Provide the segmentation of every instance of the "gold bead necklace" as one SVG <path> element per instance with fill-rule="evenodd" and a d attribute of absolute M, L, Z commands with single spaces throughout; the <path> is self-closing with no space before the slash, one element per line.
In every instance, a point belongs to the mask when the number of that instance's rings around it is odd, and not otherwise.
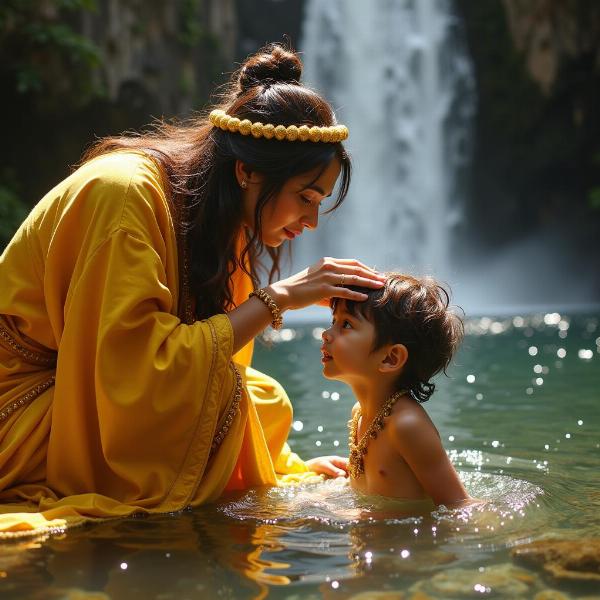
<path fill-rule="evenodd" d="M 364 455 L 367 454 L 367 447 L 370 440 L 375 439 L 384 426 L 384 419 L 390 415 L 393 406 L 398 401 L 400 397 L 407 393 L 407 390 L 400 390 L 391 395 L 374 418 L 360 440 L 357 440 L 358 430 L 358 425 L 362 414 L 360 408 L 355 413 L 353 417 L 348 421 L 349 435 L 349 459 L 348 470 L 351 477 L 355 478 L 364 473 Z"/>

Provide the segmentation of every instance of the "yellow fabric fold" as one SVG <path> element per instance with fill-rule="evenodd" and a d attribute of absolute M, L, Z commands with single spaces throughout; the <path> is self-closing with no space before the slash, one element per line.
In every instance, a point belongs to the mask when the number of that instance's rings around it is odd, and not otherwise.
<path fill-rule="evenodd" d="M 292 413 L 288 397 L 276 381 L 250 368 L 252 343 L 232 357 L 233 335 L 229 318 L 223 314 L 186 326 L 177 316 L 179 278 L 176 233 L 158 166 L 140 153 L 118 152 L 88 162 L 47 194 L 28 217 L 0 258 L 0 313 L 5 334 L 0 331 L 0 411 L 16 404 L 54 375 L 55 383 L 0 420 L 0 535 L 30 533 L 81 523 L 88 519 L 124 516 L 134 513 L 171 512 L 217 499 L 225 489 L 277 484 L 277 474 L 308 472 L 304 464 L 286 444 Z M 232 360 L 236 361 L 244 382 L 239 411 L 217 453 L 209 455 L 219 419 L 231 405 L 236 383 Z M 233 298 L 236 305 L 244 301 L 252 287 L 249 277 L 239 269 L 233 276 Z"/>

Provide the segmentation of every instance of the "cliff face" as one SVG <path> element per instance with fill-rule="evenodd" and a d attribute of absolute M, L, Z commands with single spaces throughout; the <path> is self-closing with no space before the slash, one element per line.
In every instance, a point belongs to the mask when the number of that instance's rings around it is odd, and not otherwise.
<path fill-rule="evenodd" d="M 104 87 L 109 101 L 153 108 L 168 116 L 183 116 L 202 106 L 216 86 L 225 81 L 237 62 L 267 42 L 280 41 L 286 35 L 294 44 L 299 36 L 303 6 L 303 0 L 180 0 L 171 3 L 159 0 L 99 0 L 95 11 L 83 11 L 75 29 L 99 49 L 102 67 L 95 74 L 97 84 Z"/>
<path fill-rule="evenodd" d="M 266 42 L 279 41 L 287 34 L 292 43 L 297 43 L 302 20 L 303 0 L 111 0 L 41 0 L 34 2 L 19 0 L 2 0 L 0 8 L 0 101 L 3 114 L 11 116 L 3 124 L 3 138 L 11 142 L 0 147 L 0 249 L 6 243 L 30 206 L 50 188 L 69 173 L 69 165 L 76 163 L 86 146 L 96 138 L 142 128 L 155 118 L 187 117 L 195 110 L 202 109 L 217 86 L 227 80 L 239 61 Z"/>
<path fill-rule="evenodd" d="M 600 7 L 595 3 L 584 0 L 579 2 L 571 0 L 560 2 L 553 0 L 503 0 L 508 27 L 515 48 L 523 57 L 526 68 L 532 78 L 546 94 L 550 94 L 561 75 L 561 68 L 570 62 L 575 61 L 586 55 L 590 55 L 595 71 L 600 65 Z"/>
<path fill-rule="evenodd" d="M 223 82 L 235 62 L 239 35 L 235 0 L 181 0 L 165 2 L 161 0 L 46 0 L 27 4 L 19 0 L 3 0 L 0 10 L 0 80 L 2 113 L 12 117 L 3 123 L 3 138 L 11 142 L 0 147 L 0 213 L 3 223 L 0 229 L 0 248 L 7 242 L 28 207 L 37 202 L 46 191 L 69 173 L 69 166 L 77 162 L 83 151 L 95 138 L 143 127 L 156 117 L 183 117 L 203 107 L 216 85 Z"/>
<path fill-rule="evenodd" d="M 66 174 L 93 138 L 143 127 L 155 117 L 185 116 L 204 106 L 215 86 L 223 82 L 243 57 L 268 41 L 280 41 L 285 34 L 297 46 L 305 3 L 301 0 L 49 0 L 27 3 L 20 0 L 1 0 L 0 7 L 0 101 L 4 115 L 3 138 L 10 141 L 0 146 L 0 205 L 7 207 L 30 206 Z M 599 254 L 594 239 L 600 234 L 600 72 L 600 2 L 593 0 L 506 0 L 487 2 L 454 0 L 463 20 L 477 79 L 478 110 L 468 221 L 470 235 L 479 235 L 482 246 L 499 246 L 552 223 L 579 232 L 591 255 Z M 0 248 L 8 232 L 20 219 L 17 208 L 1 209 Z"/>
<path fill-rule="evenodd" d="M 183 115 L 198 107 L 198 100 L 207 97 L 212 82 L 220 80 L 220 73 L 233 62 L 237 35 L 237 21 L 234 0 L 188 0 L 181 2 L 166 2 L 159 0 L 101 0 L 96 11 L 82 12 L 79 31 L 99 48 L 102 66 L 96 75 L 98 82 L 106 87 L 107 98 L 111 101 L 141 106 L 148 105 L 158 108 L 164 115 Z"/>
<path fill-rule="evenodd" d="M 591 0 L 504 0 L 500 3 L 457 0 L 457 4 L 464 19 L 469 48 L 476 70 L 478 105 L 476 124 L 476 151 L 472 168 L 472 188 L 469 219 L 484 246 L 504 245 L 538 230 L 551 228 L 572 234 L 582 256 L 598 256 L 598 248 L 594 240 L 600 232 L 600 120 L 597 108 L 600 98 L 600 4 Z"/>

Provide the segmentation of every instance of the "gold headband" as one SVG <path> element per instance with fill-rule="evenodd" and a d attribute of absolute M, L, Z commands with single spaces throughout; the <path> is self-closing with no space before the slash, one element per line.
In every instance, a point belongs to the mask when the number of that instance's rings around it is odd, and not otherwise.
<path fill-rule="evenodd" d="M 244 135 L 251 135 L 256 138 L 261 138 L 293 141 L 332 142 L 339 142 L 348 138 L 349 132 L 347 127 L 343 125 L 330 126 L 326 127 L 301 125 L 301 126 L 292 125 L 286 126 L 281 125 L 265 124 L 258 122 L 252 122 L 247 119 L 241 120 L 226 114 L 224 110 L 216 109 L 210 113 L 209 119 L 213 125 L 223 130 Z"/>

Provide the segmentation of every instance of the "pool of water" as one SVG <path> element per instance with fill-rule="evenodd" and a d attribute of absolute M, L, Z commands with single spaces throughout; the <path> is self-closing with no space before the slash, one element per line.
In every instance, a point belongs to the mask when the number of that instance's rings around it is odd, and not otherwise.
<path fill-rule="evenodd" d="M 471 494 L 487 502 L 469 509 L 418 514 L 397 503 L 356 495 L 342 479 L 269 490 L 253 490 L 197 510 L 175 515 L 126 519 L 78 529 L 45 539 L 14 542 L 0 546 L 0 597 L 5 598 L 334 598 L 403 598 L 407 599 L 492 597 L 501 598 L 591 598 L 600 585 L 550 580 L 541 569 L 517 564 L 510 551 L 533 540 L 600 538 L 600 435 L 598 403 L 600 399 L 600 318 L 596 315 L 546 315 L 470 319 L 467 324 L 467 337 L 448 378 L 438 379 L 438 390 L 425 406 L 438 427 L 446 447 Z M 254 365 L 282 381 L 295 405 L 295 418 L 289 443 L 302 457 L 347 453 L 347 421 L 353 401 L 349 388 L 321 377 L 318 326 L 307 325 L 285 330 L 267 345 L 257 347 Z"/>

